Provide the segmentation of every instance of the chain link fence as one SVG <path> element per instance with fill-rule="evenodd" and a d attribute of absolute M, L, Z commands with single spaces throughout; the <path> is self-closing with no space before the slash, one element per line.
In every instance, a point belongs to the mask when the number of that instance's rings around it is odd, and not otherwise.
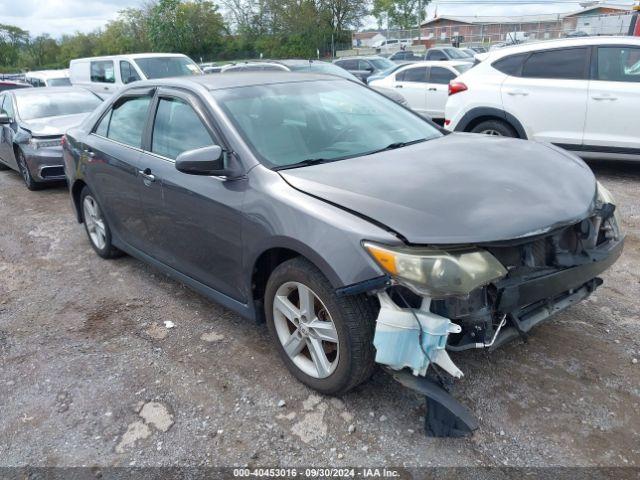
<path fill-rule="evenodd" d="M 534 41 L 547 40 L 577 36 L 628 35 L 634 11 L 624 11 L 618 13 L 591 15 L 584 14 L 576 15 L 543 15 L 506 18 L 502 21 L 493 21 L 488 16 L 484 22 L 483 17 L 445 17 L 420 28 L 405 30 L 381 30 L 354 34 L 351 48 L 336 51 L 338 57 L 352 55 L 369 55 L 377 53 L 391 53 L 403 48 L 418 53 L 435 46 L 483 47 L 487 48 Z M 388 40 L 397 41 L 387 45 Z"/>

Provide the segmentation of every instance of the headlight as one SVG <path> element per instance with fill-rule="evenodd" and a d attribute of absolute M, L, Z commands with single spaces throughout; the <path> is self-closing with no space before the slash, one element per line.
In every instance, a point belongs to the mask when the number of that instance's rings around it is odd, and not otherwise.
<path fill-rule="evenodd" d="M 466 295 L 477 288 L 506 275 L 507 271 L 499 261 L 488 252 L 483 250 L 445 251 L 422 248 L 384 246 L 365 241 L 363 245 L 379 266 L 400 283 L 407 286 L 417 293 L 434 298 L 453 296 Z"/>
<path fill-rule="evenodd" d="M 604 204 L 608 203 L 614 205 L 615 207 L 613 215 L 615 223 L 615 225 L 613 225 L 615 237 L 618 238 L 622 232 L 622 225 L 618 207 L 614 198 L 610 191 L 607 189 L 598 181 L 597 184 L 597 200 L 599 204 Z"/>
<path fill-rule="evenodd" d="M 33 137 L 28 141 L 30 146 L 35 149 L 44 148 L 49 148 L 54 147 L 61 146 L 62 142 L 61 143 L 61 138 L 47 139 L 41 139 Z"/>

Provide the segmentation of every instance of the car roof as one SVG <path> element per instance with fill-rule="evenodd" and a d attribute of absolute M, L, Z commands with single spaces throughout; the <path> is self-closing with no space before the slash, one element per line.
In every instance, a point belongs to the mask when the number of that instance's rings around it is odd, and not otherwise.
<path fill-rule="evenodd" d="M 91 57 L 87 57 L 71 60 L 71 63 L 83 61 L 115 60 L 123 59 L 139 59 L 146 58 L 169 57 L 187 57 L 183 54 L 171 53 L 138 53 L 136 54 L 132 54 L 110 55 Z"/>
<path fill-rule="evenodd" d="M 208 90 L 217 90 L 231 88 L 265 85 L 284 83 L 294 83 L 316 81 L 350 81 L 344 78 L 332 75 L 313 73 L 303 73 L 283 71 L 262 71 L 249 73 L 243 72 L 233 72 L 222 75 L 202 75 L 183 77 L 176 77 L 164 79 L 148 80 L 132 83 L 130 88 L 135 88 L 156 86 L 177 87 L 184 87 L 201 86 Z"/>
<path fill-rule="evenodd" d="M 534 41 L 516 45 L 511 45 L 489 52 L 478 57 L 483 60 L 488 58 L 495 59 L 508 55 L 520 53 L 526 53 L 531 51 L 556 48 L 600 45 L 631 44 L 640 46 L 640 38 L 628 36 L 595 36 L 593 37 L 580 37 L 548 40 Z"/>
<path fill-rule="evenodd" d="M 80 87 L 66 86 L 60 87 L 51 87 L 29 88 L 19 89 L 10 91 L 16 96 L 27 96 L 31 95 L 52 94 L 60 94 L 74 92 L 85 92 L 92 93 L 91 91 L 85 88 Z"/>
<path fill-rule="evenodd" d="M 335 60 L 335 61 L 351 59 L 361 59 L 365 60 L 376 59 L 385 59 L 389 60 L 385 57 L 382 57 L 378 55 L 370 55 L 366 56 L 349 56 L 341 57 Z"/>
<path fill-rule="evenodd" d="M 49 70 L 31 71 L 26 73 L 25 75 L 28 79 L 29 77 L 36 78 L 46 78 L 44 79 L 53 78 L 65 78 L 69 77 L 69 73 L 68 69 L 60 69 L 58 70 Z"/>
<path fill-rule="evenodd" d="M 437 61 L 431 60 L 429 61 L 420 61 L 411 63 L 403 64 L 402 67 L 407 67 L 412 66 L 410 67 L 431 66 L 437 66 L 454 67 L 463 65 L 468 66 L 470 62 L 462 60 L 457 60 Z"/>

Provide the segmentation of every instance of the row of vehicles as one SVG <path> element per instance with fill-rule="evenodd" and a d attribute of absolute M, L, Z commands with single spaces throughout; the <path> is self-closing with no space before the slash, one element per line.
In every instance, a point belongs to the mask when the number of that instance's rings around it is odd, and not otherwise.
<path fill-rule="evenodd" d="M 41 176 L 45 159 L 56 159 L 69 187 L 74 212 L 96 254 L 108 260 L 126 253 L 150 264 L 248 319 L 267 322 L 274 346 L 293 375 L 309 387 L 325 394 L 341 395 L 368 380 L 377 364 L 390 368 L 401 383 L 416 385 L 415 376 L 424 377 L 432 364 L 457 379 L 463 375 L 447 352 L 496 347 L 522 335 L 554 314 L 589 296 L 603 282 L 599 277 L 621 254 L 624 238 L 613 199 L 581 159 L 565 150 L 545 144 L 492 136 L 449 134 L 429 119 L 344 76 L 271 70 L 243 72 L 239 70 L 213 75 L 187 75 L 129 82 L 103 102 L 95 91 L 79 87 L 7 90 L 0 95 L 3 163 L 19 168 L 28 186 L 37 164 Z M 473 430 L 473 422 L 462 423 L 429 406 L 428 432 L 440 436 L 465 434 Z M 98 87 L 107 79 L 122 79 L 123 65 L 103 65 Z M 429 394 L 451 406 L 451 398 L 431 383 Z M 86 59 L 85 70 L 92 73 L 92 63 L 105 60 Z"/>

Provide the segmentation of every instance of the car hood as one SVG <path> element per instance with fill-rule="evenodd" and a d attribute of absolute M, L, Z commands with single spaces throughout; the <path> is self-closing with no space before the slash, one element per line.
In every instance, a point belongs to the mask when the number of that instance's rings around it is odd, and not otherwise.
<path fill-rule="evenodd" d="M 441 138 L 390 151 L 330 163 L 279 171 L 284 179 L 294 188 L 366 217 L 393 230 L 413 244 L 472 244 L 510 240 L 540 234 L 557 227 L 576 222 L 588 216 L 593 209 L 596 192 L 596 179 L 583 161 L 552 145 L 520 140 L 469 134 L 451 134 Z"/>
<path fill-rule="evenodd" d="M 54 136 L 58 135 L 62 136 L 68 129 L 77 126 L 88 116 L 90 112 L 78 114 L 47 117 L 34 119 L 20 122 L 20 126 L 25 129 L 30 131 L 33 136 Z"/>

